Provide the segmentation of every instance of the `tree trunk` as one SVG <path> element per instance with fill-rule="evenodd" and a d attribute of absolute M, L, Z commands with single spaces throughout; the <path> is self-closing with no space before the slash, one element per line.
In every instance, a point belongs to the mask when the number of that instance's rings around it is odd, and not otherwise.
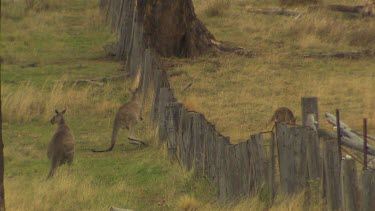
<path fill-rule="evenodd" d="M 196 56 L 205 52 L 209 47 L 213 45 L 214 37 L 208 30 L 200 20 L 196 17 L 192 0 L 175 0 L 171 1 L 159 0 L 150 0 L 138 5 L 141 14 L 140 14 L 143 19 L 144 30 L 146 43 L 152 48 L 156 49 L 162 56 L 176 56 L 181 57 Z"/>
<path fill-rule="evenodd" d="M 145 44 L 144 48 L 152 48 L 162 56 L 171 57 L 193 57 L 204 53 L 211 49 L 216 48 L 216 42 L 214 37 L 208 30 L 200 20 L 196 17 L 192 0 L 121 0 L 121 2 L 112 0 L 101 1 L 101 7 L 108 14 L 107 18 L 114 30 L 119 32 L 119 53 L 120 59 L 125 60 L 129 53 L 131 46 L 131 42 L 134 30 L 134 23 L 140 24 L 143 40 Z"/>

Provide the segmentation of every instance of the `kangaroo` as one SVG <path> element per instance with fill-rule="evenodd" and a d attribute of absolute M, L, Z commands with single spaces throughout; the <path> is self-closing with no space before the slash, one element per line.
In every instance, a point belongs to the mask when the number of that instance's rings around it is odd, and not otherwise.
<path fill-rule="evenodd" d="M 94 149 L 91 151 L 96 152 L 105 152 L 112 151 L 115 145 L 119 130 L 122 129 L 127 129 L 132 136 L 133 128 L 140 121 L 144 119 L 141 116 L 141 110 L 142 108 L 140 102 L 140 94 L 137 87 L 136 91 L 130 91 L 132 92 L 132 96 L 130 102 L 126 103 L 120 107 L 117 113 L 114 121 L 111 142 L 111 144 L 109 148 L 105 150 L 96 150 Z"/>
<path fill-rule="evenodd" d="M 52 163 L 50 171 L 47 179 L 53 176 L 57 168 L 66 163 L 69 165 L 68 174 L 70 174 L 70 168 L 73 161 L 74 153 L 74 138 L 71 130 L 65 122 L 63 115 L 65 114 L 66 110 L 60 112 L 57 110 L 55 110 L 56 115 L 50 120 L 51 124 L 58 124 L 57 130 L 53 136 L 51 141 L 48 147 L 47 155 L 49 159 L 50 159 Z"/>
<path fill-rule="evenodd" d="M 273 115 L 271 119 L 268 121 L 267 126 L 273 122 L 284 122 L 290 124 L 294 124 L 296 123 L 296 119 L 294 116 L 292 111 L 288 108 L 284 107 L 277 108 Z"/>
<path fill-rule="evenodd" d="M 374 13 L 375 4 L 375 0 L 367 0 L 365 3 L 364 7 L 360 12 L 363 17 L 366 16 L 372 16 Z"/>

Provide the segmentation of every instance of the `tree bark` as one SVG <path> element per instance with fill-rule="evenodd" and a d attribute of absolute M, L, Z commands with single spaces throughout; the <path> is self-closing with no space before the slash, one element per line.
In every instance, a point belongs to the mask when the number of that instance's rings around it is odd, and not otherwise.
<path fill-rule="evenodd" d="M 196 17 L 192 0 L 123 0 L 119 1 L 109 0 L 102 0 L 100 4 L 101 8 L 107 13 L 107 19 L 110 23 L 113 29 L 119 33 L 119 55 L 121 60 L 125 60 L 130 51 L 135 22 L 140 25 L 136 27 L 141 27 L 143 40 L 145 44 L 144 48 L 152 48 L 162 56 L 171 57 L 192 57 L 197 56 L 217 47 L 217 43 L 215 38 L 198 18 Z"/>

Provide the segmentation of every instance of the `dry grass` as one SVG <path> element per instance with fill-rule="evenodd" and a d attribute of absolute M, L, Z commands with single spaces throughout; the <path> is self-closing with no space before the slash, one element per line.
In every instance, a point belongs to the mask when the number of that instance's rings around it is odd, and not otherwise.
<path fill-rule="evenodd" d="M 300 103 L 301 97 L 308 96 L 315 96 L 319 98 L 320 119 L 322 126 L 332 128 L 325 123 L 323 115 L 327 111 L 333 113 L 336 108 L 341 109 L 343 120 L 357 130 L 361 130 L 362 118 L 367 117 L 370 123 L 370 133 L 375 134 L 375 119 L 373 106 L 375 102 L 375 77 L 374 72 L 375 64 L 372 58 L 363 58 L 358 60 L 310 59 L 304 59 L 302 55 L 319 52 L 330 52 L 351 51 L 375 48 L 375 21 L 370 18 L 348 17 L 327 11 L 319 11 L 315 13 L 309 13 L 298 19 L 288 17 L 253 14 L 245 12 L 244 5 L 257 5 L 261 7 L 267 4 L 249 0 L 248 1 L 232 0 L 231 5 L 224 17 L 207 17 L 203 11 L 204 3 L 196 2 L 197 14 L 219 40 L 228 40 L 238 46 L 244 47 L 254 51 L 257 55 L 251 59 L 229 54 L 224 54 L 217 57 L 195 59 L 191 64 L 184 63 L 170 72 L 187 72 L 170 79 L 180 101 L 186 103 L 195 110 L 202 112 L 210 122 L 214 123 L 219 131 L 230 138 L 234 142 L 247 139 L 250 134 L 266 130 L 265 125 L 276 108 L 283 106 L 290 107 L 297 117 L 297 123 L 302 123 Z M 183 93 L 179 92 L 181 84 L 193 81 L 193 86 Z M 274 2 L 268 1 L 267 7 L 277 6 Z M 305 11 L 305 7 L 301 7 L 296 10 Z M 348 3 L 342 1 L 334 3 Z"/>
<path fill-rule="evenodd" d="M 70 114 L 76 115 L 84 111 L 87 115 L 104 116 L 112 113 L 120 106 L 120 102 L 114 99 L 110 96 L 115 88 L 115 86 L 107 84 L 103 87 L 84 86 L 80 87 L 74 84 L 69 83 L 64 80 L 54 83 L 51 88 L 46 86 L 41 89 L 33 86 L 31 82 L 28 82 L 15 88 L 7 85 L 2 85 L 2 101 L 3 121 L 8 122 L 26 123 L 35 120 L 48 120 L 55 109 L 61 110 L 62 109 L 67 108 Z M 124 95 L 129 95 L 129 93 L 123 92 Z"/>
<path fill-rule="evenodd" d="M 230 7 L 231 3 L 231 0 L 209 0 L 205 2 L 206 4 L 205 9 L 204 7 L 204 12 L 207 17 L 220 17 L 224 16 L 226 10 Z"/>

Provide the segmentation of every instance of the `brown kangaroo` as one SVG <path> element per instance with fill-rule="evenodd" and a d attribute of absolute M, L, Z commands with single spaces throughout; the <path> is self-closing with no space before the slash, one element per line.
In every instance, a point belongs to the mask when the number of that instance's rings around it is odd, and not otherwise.
<path fill-rule="evenodd" d="M 131 91 L 132 93 L 131 101 L 125 104 L 120 107 L 117 113 L 114 121 L 111 142 L 111 144 L 109 148 L 105 150 L 96 150 L 94 149 L 91 151 L 96 152 L 105 152 L 112 151 L 115 145 L 118 134 L 120 128 L 122 129 L 126 129 L 129 131 L 130 135 L 132 135 L 133 129 L 136 124 L 143 119 L 141 116 L 141 112 L 142 108 L 140 102 L 140 94 L 137 87 L 136 91 Z"/>
<path fill-rule="evenodd" d="M 296 119 L 294 116 L 292 111 L 288 108 L 284 107 L 277 108 L 273 115 L 271 119 L 268 121 L 267 126 L 273 122 L 284 122 L 290 124 L 294 124 L 296 123 Z"/>
<path fill-rule="evenodd" d="M 53 176 L 57 168 L 66 163 L 69 165 L 68 174 L 70 174 L 70 168 L 73 161 L 74 155 L 74 138 L 72 133 L 70 129 L 66 123 L 63 117 L 65 113 L 66 109 L 60 113 L 55 109 L 56 115 L 50 120 L 51 124 L 58 124 L 58 127 L 48 147 L 47 155 L 49 159 L 50 159 L 52 163 L 50 171 L 47 179 Z"/>

